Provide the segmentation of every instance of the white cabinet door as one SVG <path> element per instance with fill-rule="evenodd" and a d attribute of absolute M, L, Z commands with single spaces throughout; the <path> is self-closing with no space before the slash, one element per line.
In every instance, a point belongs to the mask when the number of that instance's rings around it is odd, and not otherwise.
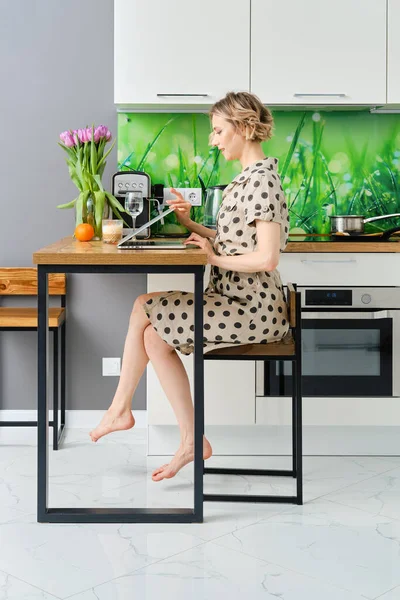
<path fill-rule="evenodd" d="M 197 5 L 186 0 L 114 0 L 114 60 L 115 104 L 210 104 L 222 97 L 227 91 L 249 90 L 250 20 L 250 0 L 203 0 Z"/>
<path fill-rule="evenodd" d="M 298 253 L 284 252 L 281 256 L 278 267 L 283 283 L 292 282 L 302 286 L 306 285 L 319 286 L 400 286 L 400 255 L 396 253 Z"/>
<path fill-rule="evenodd" d="M 325 0 L 252 0 L 251 25 L 251 91 L 255 93 L 267 104 L 382 104 L 386 102 L 386 0 L 336 0 L 332 3 Z M 393 4 L 399 4 L 398 0 L 393 0 Z"/>
<path fill-rule="evenodd" d="M 388 91 L 387 103 L 393 103 L 400 104 L 400 37 L 399 33 L 400 29 L 400 4 L 399 0 L 388 0 L 388 82 L 387 93 Z"/>
<path fill-rule="evenodd" d="M 205 425 L 255 425 L 255 361 L 205 361 L 204 367 L 205 407 Z M 147 413 L 149 425 L 167 425 L 176 424 L 176 419 L 151 363 L 147 367 Z M 185 291 L 194 291 L 193 276 L 184 274 L 176 275 L 148 275 L 148 282 L 147 289 L 148 293 L 156 291 L 165 291 L 173 289 Z M 187 356 L 178 353 L 187 371 L 193 397 L 193 355 Z M 204 276 L 205 288 L 209 277 L 209 265 Z"/>

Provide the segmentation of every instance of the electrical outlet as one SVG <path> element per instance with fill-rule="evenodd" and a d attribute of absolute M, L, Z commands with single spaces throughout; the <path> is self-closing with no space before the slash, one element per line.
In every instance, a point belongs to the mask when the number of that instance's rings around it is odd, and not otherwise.
<path fill-rule="evenodd" d="M 202 202 L 202 192 L 201 188 L 183 188 L 184 196 L 186 200 L 186 201 L 190 201 L 193 206 L 201 206 Z"/>
<path fill-rule="evenodd" d="M 190 202 L 194 206 L 202 206 L 202 188 L 174 188 L 180 193 L 181 193 L 185 200 Z M 166 200 L 174 199 L 177 197 L 170 192 L 171 188 L 164 188 L 164 194 L 163 201 L 165 205 Z"/>
<path fill-rule="evenodd" d="M 120 376 L 121 358 L 113 358 L 104 358 L 103 356 L 102 363 L 102 376 Z"/>

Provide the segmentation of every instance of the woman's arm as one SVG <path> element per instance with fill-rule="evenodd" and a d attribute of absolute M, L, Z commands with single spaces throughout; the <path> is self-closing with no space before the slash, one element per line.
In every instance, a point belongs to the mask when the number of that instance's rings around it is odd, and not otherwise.
<path fill-rule="evenodd" d="M 232 256 L 218 255 L 214 254 L 209 260 L 210 264 L 225 269 L 246 272 L 272 271 L 278 266 L 280 250 L 280 224 L 275 222 L 256 219 L 257 243 L 257 250 L 246 254 Z"/>

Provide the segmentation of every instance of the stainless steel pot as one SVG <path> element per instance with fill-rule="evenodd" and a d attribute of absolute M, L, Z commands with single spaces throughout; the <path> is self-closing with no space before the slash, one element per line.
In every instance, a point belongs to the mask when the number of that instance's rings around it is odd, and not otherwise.
<path fill-rule="evenodd" d="M 393 217 L 400 216 L 400 213 L 396 213 L 392 214 L 384 215 L 368 218 L 364 218 L 364 216 L 356 215 L 348 215 L 330 216 L 331 221 L 330 224 L 330 229 L 332 234 L 339 233 L 343 234 L 360 233 L 364 233 L 364 224 L 378 220 L 385 219 Z"/>

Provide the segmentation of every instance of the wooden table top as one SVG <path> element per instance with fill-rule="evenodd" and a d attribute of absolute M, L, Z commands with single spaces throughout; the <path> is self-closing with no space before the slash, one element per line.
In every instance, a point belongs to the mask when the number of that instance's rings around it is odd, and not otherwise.
<path fill-rule="evenodd" d="M 69 236 L 45 247 L 33 253 L 33 263 L 38 265 L 43 264 L 72 265 L 207 265 L 206 253 L 201 248 L 178 250 L 169 249 L 165 250 L 119 250 L 116 245 L 106 244 L 101 241 L 80 242 Z M 156 240 L 162 241 L 163 237 Z"/>
<path fill-rule="evenodd" d="M 116 246 L 98 241 L 80 242 L 68 236 L 33 253 L 33 263 L 38 264 L 115 265 L 207 265 L 206 255 L 201 248 L 180 250 L 153 250 L 149 249 L 143 250 L 118 250 Z M 382 242 L 374 241 L 371 235 L 371 242 L 301 241 L 289 241 L 284 253 L 387 253 L 400 252 L 400 241 Z M 155 239 L 162 241 L 163 237 Z"/>

